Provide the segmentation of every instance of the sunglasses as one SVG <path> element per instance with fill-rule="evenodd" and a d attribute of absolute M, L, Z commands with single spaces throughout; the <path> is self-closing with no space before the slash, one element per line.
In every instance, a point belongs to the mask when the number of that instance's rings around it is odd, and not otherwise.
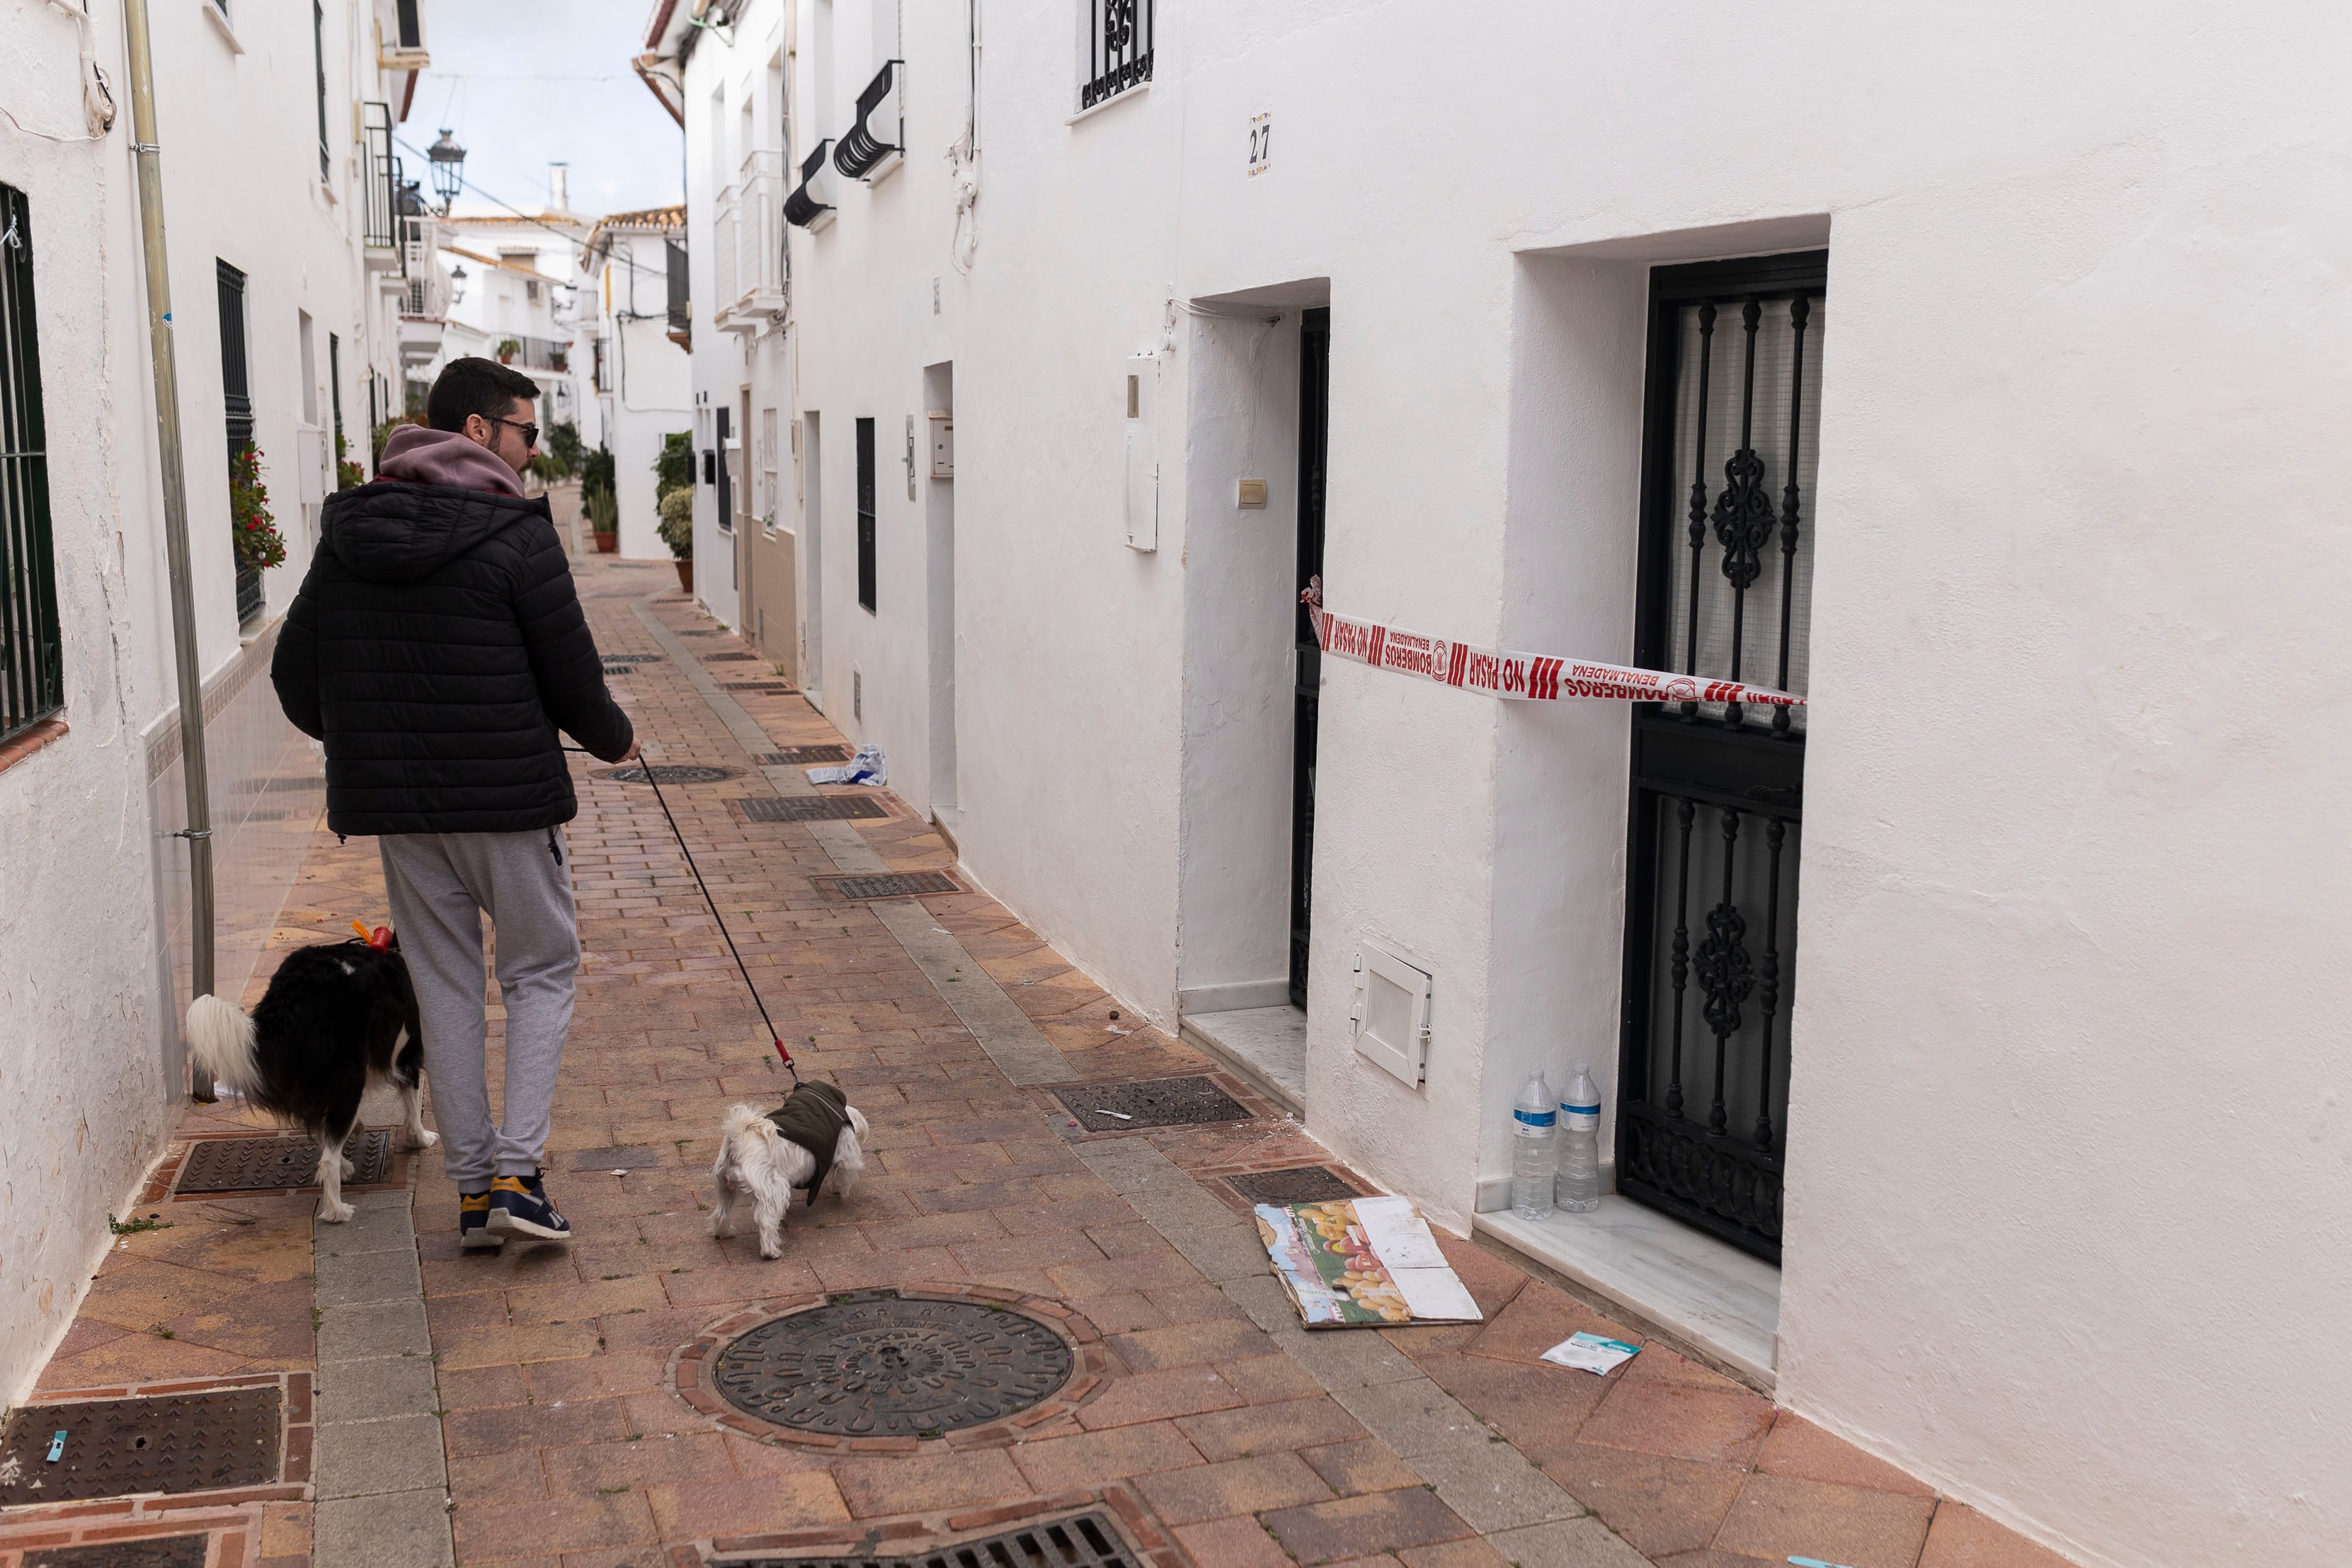
<path fill-rule="evenodd" d="M 496 424 L 506 425 L 521 431 L 527 448 L 536 448 L 541 427 L 535 423 L 526 423 L 494 417 L 491 422 Z"/>

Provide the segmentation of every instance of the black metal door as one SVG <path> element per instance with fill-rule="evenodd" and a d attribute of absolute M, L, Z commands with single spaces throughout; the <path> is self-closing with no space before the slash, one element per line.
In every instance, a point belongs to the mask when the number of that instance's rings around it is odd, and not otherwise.
<path fill-rule="evenodd" d="M 246 314 L 247 274 L 216 257 L 216 294 L 221 340 L 226 446 L 232 475 L 242 455 L 252 446 L 255 423 L 249 381 Z M 260 569 L 238 564 L 235 577 L 235 608 L 240 625 L 251 621 L 263 610 L 263 580 Z"/>
<path fill-rule="evenodd" d="M 1303 602 L 1294 608 L 1295 677 L 1293 811 L 1288 995 L 1295 1006 L 1306 1007 L 1319 689 L 1319 647 Z M 1328 446 L 1329 315 L 1328 307 L 1304 310 L 1301 335 L 1297 587 L 1302 591 L 1322 572 Z"/>
<path fill-rule="evenodd" d="M 1633 716 L 1629 871 L 1617 1174 L 1618 1189 L 1777 1263 L 1780 1252 L 1807 710 L 1685 702 L 1640 705 Z M 1825 251 L 1653 271 L 1636 641 L 1639 664 L 1804 691 L 1806 678 Z"/>

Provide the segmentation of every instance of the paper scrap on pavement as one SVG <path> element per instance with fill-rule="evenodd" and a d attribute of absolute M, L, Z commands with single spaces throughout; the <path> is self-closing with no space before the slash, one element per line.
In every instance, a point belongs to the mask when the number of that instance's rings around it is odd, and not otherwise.
<path fill-rule="evenodd" d="M 1639 1354 L 1640 1346 L 1580 1332 L 1542 1354 L 1541 1360 L 1569 1368 L 1585 1370 L 1602 1376 Z"/>
<path fill-rule="evenodd" d="M 1333 1202 L 1255 1206 L 1255 1214 L 1269 1259 L 1307 1327 L 1391 1326 L 1408 1323 L 1481 1322 L 1484 1316 L 1409 1200 L 1397 1197 L 1361 1197 Z"/>

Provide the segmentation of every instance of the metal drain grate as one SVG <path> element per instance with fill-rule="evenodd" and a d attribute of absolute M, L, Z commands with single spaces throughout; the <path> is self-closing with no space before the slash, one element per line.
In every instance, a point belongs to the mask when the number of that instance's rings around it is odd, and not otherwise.
<path fill-rule="evenodd" d="M 178 1493 L 264 1485 L 278 1478 L 280 1390 L 274 1382 L 261 1386 L 189 1395 L 39 1405 L 17 1408 L 0 1430 L 0 1507 L 154 1493 Z M 54 1463 L 47 1458 L 58 1432 L 66 1434 L 61 1454 Z"/>
<path fill-rule="evenodd" d="M 1341 1177 L 1325 1166 L 1310 1166 L 1225 1177 L 1228 1185 L 1251 1204 L 1280 1205 L 1345 1200 L 1361 1196 Z"/>
<path fill-rule="evenodd" d="M 732 802 L 746 821 L 759 822 L 803 822 L 817 821 L 886 819 L 890 815 L 880 804 L 867 798 L 853 796 L 821 796 L 810 797 L 742 799 Z"/>
<path fill-rule="evenodd" d="M 1186 1077 L 1054 1090 L 1055 1094 L 1087 1132 L 1101 1132 L 1252 1120 L 1252 1114 L 1206 1076 Z"/>
<path fill-rule="evenodd" d="M 194 1139 L 173 1189 L 175 1194 L 290 1190 L 315 1187 L 320 1154 L 319 1143 L 308 1136 Z M 357 1129 L 345 1143 L 345 1153 L 356 1168 L 344 1179 L 347 1186 L 377 1183 L 386 1180 L 392 1164 L 391 1130 Z"/>
<path fill-rule="evenodd" d="M 761 655 L 748 652 L 721 652 L 699 656 L 707 663 L 733 662 L 749 662 L 757 660 Z"/>
<path fill-rule="evenodd" d="M 1002 1420 L 1045 1401 L 1068 1383 L 1076 1368 L 1075 1352 L 1059 1333 L 1022 1312 L 977 1302 L 902 1296 L 893 1289 L 845 1292 L 819 1307 L 761 1322 L 735 1339 L 711 1359 L 709 1381 L 719 1396 L 756 1419 L 803 1432 L 849 1437 L 927 1437 Z"/>
<path fill-rule="evenodd" d="M 1091 1513 L 1029 1525 L 918 1554 L 897 1556 L 766 1557 L 726 1560 L 723 1568 L 1142 1568 L 1144 1559 L 1126 1545 L 1102 1513 Z"/>
<path fill-rule="evenodd" d="M 704 765 L 654 765 L 650 771 L 654 781 L 664 784 L 689 784 L 712 783 L 732 779 L 740 776 L 737 769 Z M 647 781 L 647 768 L 643 765 L 632 765 L 605 771 L 597 775 L 600 779 L 625 783 L 643 783 Z"/>
<path fill-rule="evenodd" d="M 24 1568 L 205 1568 L 208 1546 L 207 1537 L 200 1534 L 142 1540 L 109 1542 L 87 1545 L 31 1550 L 23 1558 Z"/>
<path fill-rule="evenodd" d="M 949 876 L 936 872 L 819 877 L 813 879 L 835 896 L 845 900 L 873 900 L 960 893 L 963 890 Z"/>
<path fill-rule="evenodd" d="M 605 1172 L 625 1169 L 646 1169 L 657 1167 L 660 1162 L 658 1151 L 651 1145 L 618 1145 L 573 1152 L 571 1167 L 574 1172 Z"/>
<path fill-rule="evenodd" d="M 731 692 L 764 693 L 773 695 L 795 695 L 798 689 L 782 682 L 730 682 L 723 684 L 723 689 Z"/>
<path fill-rule="evenodd" d="M 786 766 L 848 761 L 852 754 L 845 745 L 818 745 L 789 747 L 758 756 L 755 760 L 760 766 Z"/>

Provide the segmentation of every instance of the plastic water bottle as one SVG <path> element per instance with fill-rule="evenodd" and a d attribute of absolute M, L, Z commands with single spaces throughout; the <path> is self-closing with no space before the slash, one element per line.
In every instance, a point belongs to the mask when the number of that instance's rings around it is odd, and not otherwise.
<path fill-rule="evenodd" d="M 1560 1099 L 1559 1121 L 1560 1145 L 1555 1201 L 1561 1211 L 1590 1214 L 1599 1207 L 1598 1129 L 1601 1096 L 1585 1063 L 1579 1062 Z"/>
<path fill-rule="evenodd" d="M 1551 1212 L 1555 1173 L 1557 1103 L 1540 1071 L 1530 1079 L 1518 1096 L 1514 1108 L 1512 1208 L 1515 1217 L 1527 1220 L 1538 1220 Z"/>

